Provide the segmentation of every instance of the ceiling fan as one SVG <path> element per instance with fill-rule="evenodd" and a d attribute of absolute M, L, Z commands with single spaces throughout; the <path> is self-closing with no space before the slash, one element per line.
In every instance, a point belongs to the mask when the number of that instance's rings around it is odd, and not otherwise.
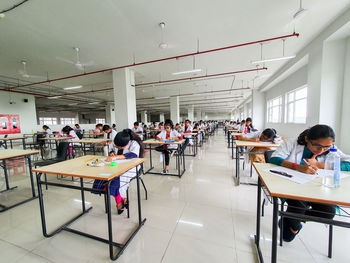
<path fill-rule="evenodd" d="M 67 63 L 75 65 L 76 68 L 80 70 L 84 70 L 85 67 L 88 67 L 94 65 L 94 61 L 90 61 L 85 63 L 82 63 L 79 56 L 80 48 L 76 47 L 72 48 L 76 51 L 76 61 L 74 61 L 59 57 L 56 57 L 56 59 L 60 60 Z"/>
<path fill-rule="evenodd" d="M 22 60 L 21 63 L 23 65 L 23 69 L 22 69 L 18 71 L 21 76 L 25 78 L 44 78 L 43 76 L 31 75 L 27 73 L 26 67 L 27 63 L 26 60 Z"/>

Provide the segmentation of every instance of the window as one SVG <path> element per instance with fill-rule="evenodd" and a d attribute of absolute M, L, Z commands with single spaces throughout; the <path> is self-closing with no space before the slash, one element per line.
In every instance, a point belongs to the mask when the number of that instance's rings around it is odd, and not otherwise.
<path fill-rule="evenodd" d="M 244 118 L 244 114 L 243 110 L 240 114 L 240 120 L 243 120 Z"/>
<path fill-rule="evenodd" d="M 281 122 L 282 112 L 282 96 L 279 96 L 279 97 L 272 99 L 267 102 L 267 122 L 270 123 L 279 123 Z"/>
<path fill-rule="evenodd" d="M 286 96 L 286 109 L 285 122 L 290 123 L 306 123 L 307 109 L 307 88 L 308 87 L 304 86 L 302 87 L 287 93 Z"/>
<path fill-rule="evenodd" d="M 39 117 L 39 121 L 40 125 L 56 125 L 57 123 L 57 118 L 51 117 Z"/>
<path fill-rule="evenodd" d="M 74 125 L 76 123 L 75 118 L 60 118 L 60 123 L 64 125 Z"/>
<path fill-rule="evenodd" d="M 105 119 L 103 118 L 104 119 L 100 118 L 97 118 L 96 120 L 96 124 L 100 124 L 98 123 L 104 124 L 105 123 Z"/>

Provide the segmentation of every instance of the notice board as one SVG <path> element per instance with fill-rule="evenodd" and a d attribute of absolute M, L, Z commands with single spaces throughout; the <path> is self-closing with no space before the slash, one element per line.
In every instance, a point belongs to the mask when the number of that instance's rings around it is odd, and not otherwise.
<path fill-rule="evenodd" d="M 20 127 L 19 115 L 4 115 L 0 114 L 0 134 L 14 134 L 19 133 L 21 132 Z"/>

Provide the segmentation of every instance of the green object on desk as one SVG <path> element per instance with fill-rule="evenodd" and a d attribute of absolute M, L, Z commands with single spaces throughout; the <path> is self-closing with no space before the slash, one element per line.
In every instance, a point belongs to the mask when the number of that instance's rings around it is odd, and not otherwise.
<path fill-rule="evenodd" d="M 110 166 L 117 166 L 117 162 L 113 161 L 111 163 L 110 161 Z"/>

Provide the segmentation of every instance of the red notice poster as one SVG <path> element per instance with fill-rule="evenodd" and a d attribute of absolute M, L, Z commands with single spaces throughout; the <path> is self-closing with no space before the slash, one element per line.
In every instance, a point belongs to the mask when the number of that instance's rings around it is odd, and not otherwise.
<path fill-rule="evenodd" d="M 1 115 L 0 113 L 0 134 L 10 134 L 21 133 L 20 128 L 19 115 Z"/>

